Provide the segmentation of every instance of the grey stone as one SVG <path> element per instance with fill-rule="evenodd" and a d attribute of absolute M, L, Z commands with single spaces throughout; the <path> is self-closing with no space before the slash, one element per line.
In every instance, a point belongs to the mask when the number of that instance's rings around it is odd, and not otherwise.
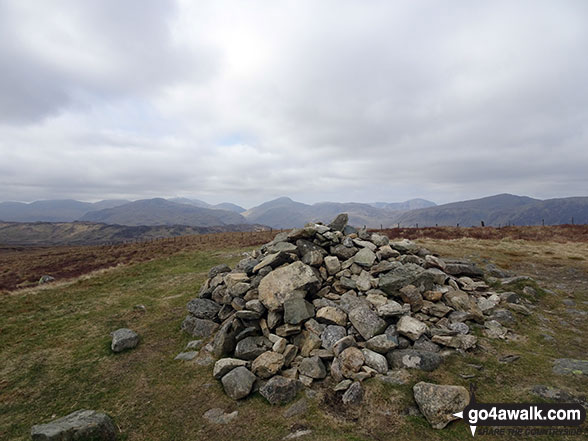
<path fill-rule="evenodd" d="M 371 235 L 371 242 L 375 244 L 377 247 L 381 247 L 388 246 L 390 241 L 389 242 L 389 237 L 375 233 Z"/>
<path fill-rule="evenodd" d="M 571 359 L 565 358 L 560 359 L 556 359 L 554 363 L 553 370 L 554 373 L 560 375 L 575 374 L 579 374 L 588 375 L 588 360 Z"/>
<path fill-rule="evenodd" d="M 283 367 L 285 359 L 283 355 L 279 353 L 271 351 L 266 351 L 258 356 L 253 362 L 251 368 L 253 373 L 260 378 L 264 379 L 269 378 L 276 374 Z"/>
<path fill-rule="evenodd" d="M 231 269 L 228 265 L 224 264 L 220 264 L 220 265 L 215 266 L 209 270 L 208 277 L 210 279 L 211 279 L 218 275 L 224 273 L 229 272 L 232 270 Z"/>
<path fill-rule="evenodd" d="M 336 384 L 334 388 L 332 389 L 336 392 L 341 391 L 345 391 L 350 387 L 353 382 L 353 381 L 349 379 L 345 379 Z"/>
<path fill-rule="evenodd" d="M 414 341 L 418 340 L 424 333 L 426 333 L 428 328 L 426 324 L 412 317 L 408 316 L 402 316 L 398 322 L 396 328 L 398 333 L 403 335 L 409 338 Z"/>
<path fill-rule="evenodd" d="M 313 305 L 302 298 L 294 298 L 286 300 L 283 304 L 284 312 L 284 323 L 296 325 L 312 317 L 314 317 L 315 313 Z"/>
<path fill-rule="evenodd" d="M 78 410 L 64 417 L 57 419 L 45 424 L 34 425 L 31 430 L 31 436 L 33 441 L 56 441 L 83 440 L 112 441 L 116 440 L 117 436 L 118 430 L 111 418 L 105 414 L 97 412 L 93 410 Z"/>
<path fill-rule="evenodd" d="M 390 245 L 391 247 L 404 254 L 408 253 L 413 254 L 417 253 L 419 248 L 418 245 L 407 239 L 403 239 L 403 240 L 396 242 L 391 242 Z"/>
<path fill-rule="evenodd" d="M 250 336 L 252 337 L 247 337 L 237 343 L 235 350 L 235 357 L 246 360 L 253 360 L 266 351 L 271 350 L 272 344 L 268 339 L 262 336 Z"/>
<path fill-rule="evenodd" d="M 320 286 L 320 282 L 311 267 L 299 261 L 279 268 L 271 272 L 262 279 L 259 286 L 259 298 L 266 308 L 271 311 L 275 311 L 281 309 L 283 304 L 287 299 L 295 297 L 304 297 L 307 291 L 316 291 Z"/>
<path fill-rule="evenodd" d="M 425 270 L 416 264 L 409 264 L 397 266 L 390 271 L 379 276 L 379 288 L 387 294 L 390 295 L 399 295 L 399 290 L 410 284 L 418 287 L 426 281 L 426 279 L 430 279 L 430 283 L 426 283 L 425 288 L 430 289 L 434 286 L 430 275 L 425 274 Z"/>
<path fill-rule="evenodd" d="M 397 336 L 385 334 L 380 334 L 369 339 L 366 343 L 366 347 L 371 350 L 377 352 L 381 354 L 385 354 L 394 349 L 398 347 L 398 340 Z"/>
<path fill-rule="evenodd" d="M 214 378 L 219 379 L 219 380 L 225 375 L 229 372 L 237 367 L 243 366 L 247 366 L 248 362 L 247 361 L 234 358 L 221 358 L 214 364 L 213 373 Z"/>
<path fill-rule="evenodd" d="M 434 352 L 438 352 L 440 351 L 440 347 L 435 343 L 426 337 L 425 336 L 421 336 L 420 338 L 413 343 L 413 349 L 417 350 Z"/>
<path fill-rule="evenodd" d="M 346 226 L 347 226 L 348 220 L 348 215 L 347 213 L 344 213 L 337 215 L 335 219 L 328 225 L 332 230 L 337 231 L 343 231 Z"/>
<path fill-rule="evenodd" d="M 201 337 L 205 338 L 210 336 L 219 328 L 218 324 L 211 320 L 197 318 L 191 315 L 188 315 L 183 322 L 181 326 L 182 329 L 189 334 L 195 337 Z"/>
<path fill-rule="evenodd" d="M 300 374 L 305 375 L 314 379 L 322 379 L 326 377 L 327 373 L 325 365 L 322 361 L 318 356 L 308 358 L 304 358 L 301 362 L 298 367 Z"/>
<path fill-rule="evenodd" d="M 352 378 L 353 374 L 357 373 L 361 368 L 364 364 L 365 358 L 361 350 L 355 347 L 349 347 L 344 350 L 337 358 L 340 365 L 341 372 L 345 378 Z"/>
<path fill-rule="evenodd" d="M 343 404 L 348 405 L 356 405 L 361 403 L 363 399 L 363 389 L 360 382 L 356 381 L 347 389 L 343 395 L 342 400 Z"/>
<path fill-rule="evenodd" d="M 410 313 L 410 305 L 402 305 L 397 302 L 393 300 L 388 300 L 385 304 L 378 307 L 377 310 L 378 315 L 385 317 L 390 317 L 401 316 Z"/>
<path fill-rule="evenodd" d="M 332 347 L 332 349 L 334 356 L 337 356 L 342 352 L 349 347 L 356 346 L 356 341 L 354 337 L 350 335 L 348 335 L 336 341 Z"/>
<path fill-rule="evenodd" d="M 203 414 L 203 418 L 213 424 L 227 424 L 233 421 L 238 415 L 238 411 L 234 411 L 230 413 L 226 413 L 223 409 L 217 408 L 212 408 L 207 411 Z"/>
<path fill-rule="evenodd" d="M 254 268 L 254 273 L 258 272 L 265 268 L 275 268 L 291 260 L 291 256 L 288 253 L 281 251 L 274 253 L 267 256 L 258 264 Z"/>
<path fill-rule="evenodd" d="M 259 262 L 259 260 L 252 257 L 247 257 L 239 261 L 239 262 L 235 268 L 236 271 L 242 271 L 248 275 L 251 276 L 253 273 L 254 268 Z"/>
<path fill-rule="evenodd" d="M 462 411 L 469 404 L 469 395 L 468 390 L 461 386 L 439 385 L 423 382 L 419 382 L 413 388 L 414 397 L 422 413 L 430 424 L 435 429 L 442 429 L 451 421 L 458 419 L 454 414 Z"/>
<path fill-rule="evenodd" d="M 426 371 L 432 371 L 439 367 L 442 361 L 441 355 L 433 352 L 408 349 L 403 350 L 391 350 L 386 356 L 390 366 L 394 368 L 403 368 L 418 369 Z"/>
<path fill-rule="evenodd" d="M 260 388 L 259 392 L 270 404 L 274 405 L 287 403 L 293 400 L 296 396 L 298 389 L 296 381 L 282 376 L 274 376 L 264 385 Z"/>
<path fill-rule="evenodd" d="M 198 354 L 198 351 L 188 351 L 186 352 L 182 352 L 177 355 L 174 359 L 175 360 L 189 361 L 194 359 Z"/>
<path fill-rule="evenodd" d="M 364 267 L 368 267 L 372 266 L 376 259 L 376 256 L 374 252 L 368 248 L 363 248 L 357 252 L 354 256 L 354 262 L 359 265 Z"/>
<path fill-rule="evenodd" d="M 326 268 L 329 275 L 333 275 L 339 272 L 341 268 L 341 264 L 339 260 L 336 256 L 326 256 L 324 259 L 324 263 Z"/>
<path fill-rule="evenodd" d="M 320 251 L 312 250 L 302 256 L 302 262 L 308 265 L 316 267 L 320 266 L 323 262 L 323 255 Z"/>
<path fill-rule="evenodd" d="M 450 290 L 444 297 L 447 304 L 456 310 L 467 313 L 472 319 L 481 324 L 485 322 L 484 316 L 475 299 L 464 292 L 459 290 Z"/>
<path fill-rule="evenodd" d="M 435 343 L 450 347 L 457 349 L 468 350 L 476 346 L 477 341 L 477 337 L 472 335 L 464 335 L 460 334 L 455 336 L 433 336 L 432 341 Z"/>
<path fill-rule="evenodd" d="M 364 306 L 360 306 L 353 309 L 349 312 L 349 320 L 365 340 L 368 340 L 374 336 L 380 334 L 385 330 L 387 325 L 385 321 L 376 315 L 369 307 Z"/>
<path fill-rule="evenodd" d="M 188 342 L 185 348 L 185 350 L 196 350 L 200 348 L 202 346 L 203 342 L 202 340 L 193 340 L 189 342 Z"/>
<path fill-rule="evenodd" d="M 334 325 L 328 325 L 326 327 L 321 335 L 322 347 L 326 349 L 331 349 L 336 342 L 347 335 L 346 329 L 342 326 Z"/>
<path fill-rule="evenodd" d="M 111 350 L 118 353 L 127 349 L 133 349 L 138 345 L 139 341 L 139 335 L 135 332 L 130 329 L 126 328 L 121 328 L 111 333 L 112 339 Z"/>
<path fill-rule="evenodd" d="M 236 344 L 236 330 L 233 326 L 230 320 L 222 324 L 222 326 L 217 331 L 209 345 L 207 345 L 209 350 L 214 356 L 219 357 L 233 352 Z"/>
<path fill-rule="evenodd" d="M 402 300 L 406 303 L 410 304 L 412 312 L 417 312 L 422 308 L 423 304 L 423 298 L 418 289 L 413 285 L 407 285 L 399 290 Z"/>
<path fill-rule="evenodd" d="M 336 307 L 332 306 L 326 306 L 319 309 L 316 314 L 316 319 L 329 324 L 333 324 L 341 326 L 345 326 L 347 322 L 347 314 L 342 310 Z"/>
<path fill-rule="evenodd" d="M 450 261 L 446 261 L 444 271 L 448 274 L 455 276 L 482 277 L 483 275 L 483 271 L 473 263 L 469 262 Z"/>
<path fill-rule="evenodd" d="M 44 275 L 42 276 L 41 276 L 38 282 L 39 286 L 40 285 L 48 283 L 55 281 L 55 278 L 49 275 Z"/>
<path fill-rule="evenodd" d="M 273 253 L 283 252 L 286 253 L 296 253 L 297 249 L 296 245 L 288 242 L 279 242 L 277 243 L 272 245 L 268 247 L 268 252 Z"/>
<path fill-rule="evenodd" d="M 385 374 L 388 370 L 388 364 L 386 358 L 382 355 L 369 349 L 365 348 L 361 350 L 365 359 L 364 364 L 369 367 L 375 370 L 381 374 Z"/>
<path fill-rule="evenodd" d="M 222 377 L 221 381 L 225 392 L 228 396 L 235 400 L 238 400 L 248 396 L 252 389 L 256 379 L 255 375 L 243 366 L 238 366 Z"/>
<path fill-rule="evenodd" d="M 490 318 L 496 321 L 505 326 L 510 326 L 515 325 L 516 321 L 511 311 L 504 309 L 496 309 L 493 313 Z"/>
<path fill-rule="evenodd" d="M 330 250 L 330 254 L 335 256 L 342 260 L 346 261 L 354 256 L 358 251 L 357 247 L 347 247 L 343 244 L 339 244 L 334 246 L 331 246 Z"/>

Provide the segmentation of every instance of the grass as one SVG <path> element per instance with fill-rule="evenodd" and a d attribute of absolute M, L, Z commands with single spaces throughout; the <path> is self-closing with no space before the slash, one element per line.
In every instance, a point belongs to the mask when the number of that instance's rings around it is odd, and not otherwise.
<path fill-rule="evenodd" d="M 7 293 L 0 296 L 0 439 L 29 440 L 30 427 L 82 408 L 96 409 L 112 414 L 124 440 L 279 440 L 297 428 L 311 428 L 312 435 L 303 439 L 340 440 L 369 440 L 408 439 L 459 440 L 470 436 L 463 422 L 453 423 L 441 431 L 432 430 L 423 417 L 405 415 L 414 405 L 411 386 L 419 380 L 468 386 L 471 381 L 477 385 L 477 399 L 488 402 L 527 402 L 540 400 L 528 394 L 529 386 L 540 384 L 561 387 L 576 394 L 588 394 L 587 377 L 552 375 L 551 368 L 553 360 L 560 357 L 583 358 L 588 353 L 586 320 L 568 312 L 561 299 L 573 297 L 577 309 L 586 311 L 588 246 L 584 243 L 555 243 L 508 240 L 486 241 L 471 238 L 452 241 L 422 238 L 423 245 L 445 256 L 468 257 L 483 263 L 490 260 L 521 274 L 532 275 L 538 282 L 518 283 L 507 289 L 521 293 L 526 284 L 538 289 L 535 314 L 517 317 L 516 333 L 523 337 L 515 341 L 481 341 L 484 348 L 467 355 L 453 355 L 435 373 L 413 372 L 411 384 L 395 386 L 368 379 L 364 403 L 358 408 L 342 406 L 337 395 L 319 384 L 312 387 L 319 392 L 318 398 L 309 399 L 309 410 L 303 415 L 288 419 L 281 415 L 286 406 L 271 407 L 258 394 L 237 403 L 224 395 L 221 385 L 211 375 L 212 367 L 173 360 L 191 338 L 180 331 L 187 301 L 195 296 L 210 267 L 219 263 L 235 264 L 244 248 L 223 248 L 212 250 L 190 250 L 140 263 L 103 270 L 69 281 Z M 141 335 L 141 344 L 132 351 L 114 355 L 109 349 L 109 332 L 120 327 L 131 327 Z M 201 415 L 212 406 L 239 412 L 238 418 L 226 426 L 210 425 Z M 522 358 L 510 364 L 499 363 L 498 357 L 516 353 Z M 583 257 L 554 263 L 554 255 Z M 543 339 L 545 332 L 557 338 L 552 344 Z M 459 374 L 477 374 L 473 380 L 465 380 Z M 146 312 L 137 311 L 136 304 L 145 305 Z M 483 370 L 472 368 L 469 364 L 482 364 Z M 554 290 L 542 292 L 541 287 Z M 486 436 L 490 439 L 509 438 Z"/>

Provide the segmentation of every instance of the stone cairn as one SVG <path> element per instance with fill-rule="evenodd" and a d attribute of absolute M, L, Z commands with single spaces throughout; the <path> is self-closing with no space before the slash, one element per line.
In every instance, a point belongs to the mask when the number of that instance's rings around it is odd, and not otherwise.
<path fill-rule="evenodd" d="M 186 305 L 189 312 L 181 328 L 195 337 L 212 338 L 203 349 L 217 359 L 212 374 L 221 381 L 226 394 L 237 400 L 257 390 L 272 404 L 284 403 L 293 399 L 300 387 L 331 377 L 336 390 L 344 391 L 343 403 L 361 402 L 362 393 L 361 381 L 374 376 L 385 375 L 392 369 L 405 368 L 433 371 L 440 366 L 445 355 L 458 351 L 468 351 L 476 346 L 477 337 L 469 333 L 473 323 L 480 325 L 489 336 L 505 338 L 507 330 L 502 324 L 513 317 L 509 310 L 496 307 L 508 300 L 501 294 L 489 292 L 481 269 L 470 262 L 443 260 L 408 240 L 392 242 L 386 236 L 347 226 L 347 214 L 341 214 L 329 225 L 310 223 L 303 228 L 277 234 L 274 240 L 249 254 L 232 269 L 224 264 L 211 269 L 198 297 Z"/>

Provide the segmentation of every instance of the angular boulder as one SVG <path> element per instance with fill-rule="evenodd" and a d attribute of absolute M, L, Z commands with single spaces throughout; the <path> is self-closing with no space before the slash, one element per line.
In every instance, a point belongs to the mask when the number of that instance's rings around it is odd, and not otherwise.
<path fill-rule="evenodd" d="M 274 311 L 282 309 L 284 302 L 290 298 L 297 297 L 305 297 L 307 291 L 316 291 L 320 285 L 320 281 L 316 276 L 312 268 L 302 262 L 298 261 L 286 266 L 278 268 L 267 275 L 261 280 L 258 290 L 259 292 L 259 298 L 266 308 L 271 311 Z"/>
<path fill-rule="evenodd" d="M 414 397 L 422 413 L 430 424 L 435 429 L 442 429 L 450 422 L 457 419 L 453 414 L 460 412 L 469 404 L 469 393 L 463 386 L 441 385 L 423 382 L 418 382 L 413 388 Z"/>
<path fill-rule="evenodd" d="M 380 318 L 367 306 L 360 306 L 353 309 L 349 312 L 349 320 L 355 328 L 365 340 L 368 340 L 376 335 L 381 334 L 386 329 L 387 325 L 386 321 Z"/>
<path fill-rule="evenodd" d="M 126 328 L 121 328 L 111 333 L 112 338 L 111 349 L 115 353 L 121 352 L 127 349 L 133 349 L 138 345 L 139 341 L 139 335 L 135 332 L 130 329 Z"/>
<path fill-rule="evenodd" d="M 296 381 L 282 376 L 274 376 L 264 385 L 259 390 L 260 394 L 272 405 L 283 404 L 287 403 L 293 400 L 296 396 L 298 389 Z"/>
<path fill-rule="evenodd" d="M 256 376 L 244 366 L 240 366 L 235 368 L 223 376 L 221 380 L 225 393 L 234 400 L 239 400 L 249 395 L 256 380 Z"/>

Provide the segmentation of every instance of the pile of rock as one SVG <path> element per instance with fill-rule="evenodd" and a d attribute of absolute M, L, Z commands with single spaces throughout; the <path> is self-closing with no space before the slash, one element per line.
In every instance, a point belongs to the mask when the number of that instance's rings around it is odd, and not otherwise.
<path fill-rule="evenodd" d="M 385 236 L 347 226 L 347 215 L 339 215 L 330 225 L 310 224 L 303 228 L 281 233 L 271 242 L 241 260 L 233 270 L 224 264 L 212 268 L 198 296 L 187 304 L 189 313 L 181 326 L 185 331 L 196 337 L 213 337 L 204 350 L 216 357 L 213 376 L 221 381 L 227 394 L 235 399 L 242 399 L 256 389 L 272 404 L 292 400 L 300 384 L 307 386 L 330 375 L 336 384 L 335 390 L 345 390 L 343 402 L 358 402 L 362 397 L 361 381 L 376 375 L 385 375 L 390 369 L 407 368 L 431 371 L 440 366 L 445 354 L 473 349 L 478 339 L 469 332 L 473 322 L 498 337 L 506 335 L 505 323 L 512 319 L 510 310 L 498 308 L 501 303 L 517 299 L 490 292 L 482 270 L 470 262 L 443 260 L 408 240 L 392 242 Z"/>

